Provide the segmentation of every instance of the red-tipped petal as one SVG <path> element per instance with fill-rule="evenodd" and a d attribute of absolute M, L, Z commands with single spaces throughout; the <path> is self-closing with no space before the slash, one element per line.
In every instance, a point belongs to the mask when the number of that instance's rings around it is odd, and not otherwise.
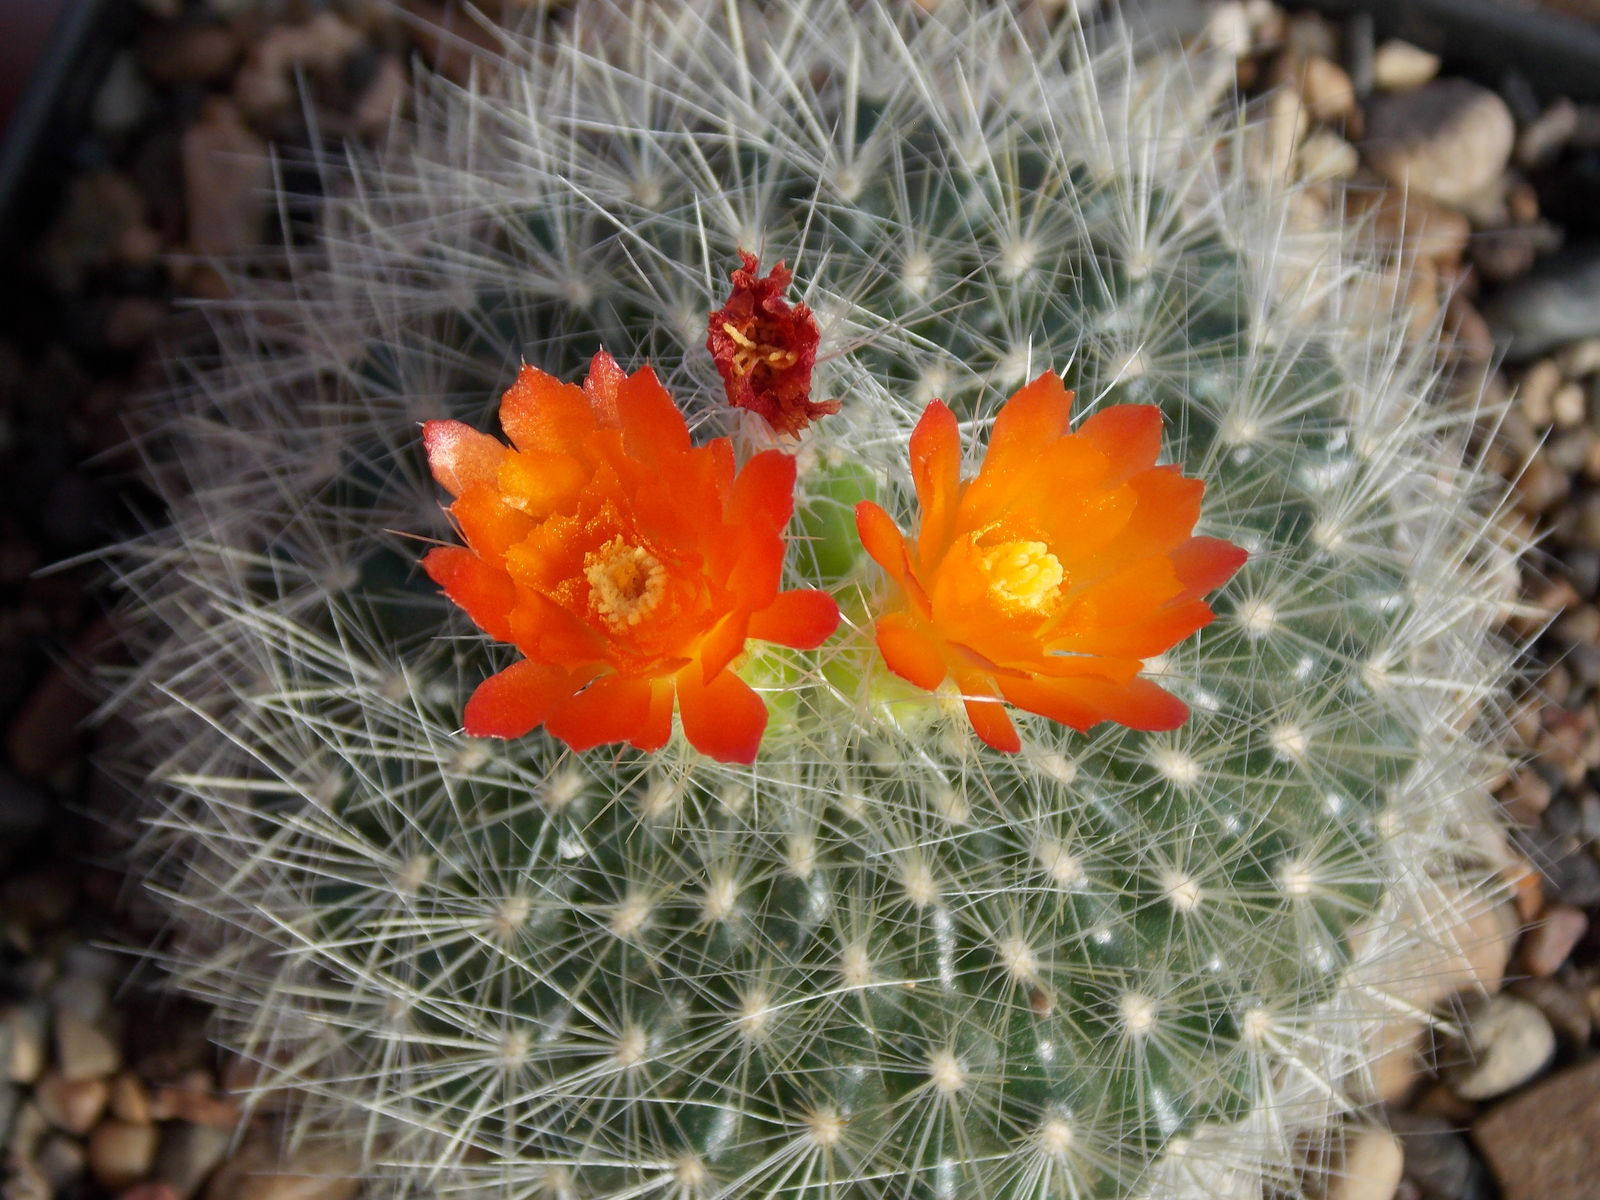
<path fill-rule="evenodd" d="M 855 513 L 858 535 L 868 555 L 900 583 L 907 570 L 907 562 L 904 538 L 895 522 L 880 506 L 871 501 L 859 501 L 855 508 Z"/>
<path fill-rule="evenodd" d="M 503 443 L 458 421 L 450 420 L 431 420 L 423 423 L 423 442 L 430 469 L 436 481 L 453 497 L 459 496 L 470 485 L 476 483 L 493 484 L 501 463 L 508 451 Z"/>
<path fill-rule="evenodd" d="M 1067 432 L 1073 397 L 1057 374 L 1045 372 L 1014 394 L 1000 409 L 995 418 L 984 463 L 985 469 L 1011 470 L 1010 458 L 1031 459 Z"/>
<path fill-rule="evenodd" d="M 828 592 L 811 589 L 795 589 L 778 593 L 771 604 L 751 616 L 748 631 L 748 637 L 808 651 L 818 647 L 834 633 L 840 621 L 840 613 L 836 601 Z"/>
<path fill-rule="evenodd" d="M 621 426 L 618 414 L 618 392 L 628 376 L 610 353 L 602 349 L 593 356 L 582 389 L 588 397 L 600 427 L 615 428 Z"/>
<path fill-rule="evenodd" d="M 895 612 L 880 618 L 875 627 L 875 640 L 880 653 L 890 669 L 916 686 L 929 690 L 937 688 L 948 676 L 948 667 L 944 656 L 937 644 L 915 628 L 908 614 Z"/>
<path fill-rule="evenodd" d="M 603 744 L 632 740 L 649 729 L 652 702 L 652 681 L 613 676 L 597 678 L 588 687 L 556 704 L 545 722 L 548 731 L 578 752 Z"/>
<path fill-rule="evenodd" d="M 461 607 L 487 635 L 501 641 L 513 641 L 510 615 L 516 602 L 515 588 L 507 575 L 486 565 L 471 551 L 462 547 L 446 546 L 433 549 L 422 560 L 423 569 L 454 603 Z"/>
<path fill-rule="evenodd" d="M 1160 452 L 1161 412 L 1153 405 L 1112 405 L 1101 409 L 1083 421 L 1076 431 L 1076 436 L 1087 439 L 1105 454 L 1112 465 L 1108 483 L 1118 482 L 1154 464 Z"/>
<path fill-rule="evenodd" d="M 950 536 L 950 525 L 960 499 L 960 476 L 961 454 L 959 428 L 955 414 L 941 401 L 935 400 L 928 405 L 913 432 L 909 444 L 911 472 L 921 512 L 921 522 L 918 535 L 919 554 L 925 561 L 946 544 Z"/>
<path fill-rule="evenodd" d="M 554 706 L 577 690 L 579 680 L 563 669 L 524 659 L 483 681 L 468 700 L 464 716 L 464 728 L 469 735 L 481 737 L 516 738 L 524 735 L 546 721 Z"/>
<path fill-rule="evenodd" d="M 725 671 L 707 681 L 702 680 L 698 664 L 692 664 L 676 675 L 678 704 L 685 737 L 700 752 L 719 761 L 751 764 L 756 757 L 767 720 L 766 706 L 757 694 L 733 672 Z"/>

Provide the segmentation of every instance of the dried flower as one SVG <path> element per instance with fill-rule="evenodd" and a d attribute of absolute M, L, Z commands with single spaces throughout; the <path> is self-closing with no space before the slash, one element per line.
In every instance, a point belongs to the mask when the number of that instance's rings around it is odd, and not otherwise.
<path fill-rule="evenodd" d="M 779 590 L 795 474 L 794 459 L 776 450 L 757 454 L 738 471 L 727 438 L 694 448 L 680 413 L 649 367 L 627 376 L 610 355 L 600 352 L 581 389 L 526 365 L 503 398 L 499 415 L 511 447 L 458 421 L 425 422 L 423 439 L 434 478 L 455 498 L 449 511 L 468 545 L 433 549 L 422 563 L 430 576 L 489 636 L 514 644 L 525 657 L 479 685 L 466 706 L 464 728 L 474 736 L 518 737 L 541 725 L 577 750 L 620 740 L 651 751 L 668 741 L 675 703 L 688 741 L 706 755 L 726 761 L 753 761 L 767 720 L 766 705 L 732 668 L 749 637 L 799 648 L 814 648 L 831 634 L 840 618 L 832 597 L 815 590 Z"/>
<path fill-rule="evenodd" d="M 742 267 L 731 272 L 732 292 L 722 308 L 710 314 L 706 344 L 722 377 L 730 404 L 759 413 L 778 433 L 796 434 L 820 416 L 839 411 L 838 400 L 812 401 L 811 380 L 820 333 L 810 309 L 802 303 L 791 306 L 783 297 L 792 280 L 792 274 L 781 261 L 764 278 L 758 277 L 759 259 L 741 249 Z"/>
<path fill-rule="evenodd" d="M 1049 372 L 1021 389 L 999 411 L 982 468 L 973 480 L 961 480 L 958 422 L 942 401 L 930 404 L 911 437 L 909 456 L 922 519 L 914 540 L 904 537 L 884 509 L 867 500 L 856 507 L 857 527 L 864 547 L 896 585 L 893 604 L 876 622 L 876 642 L 888 667 L 915 685 L 932 691 L 953 678 L 978 737 L 997 750 L 1017 751 L 1021 744 L 1004 702 L 1082 730 L 1107 719 L 1144 731 L 1175 728 L 1188 717 L 1184 703 L 1140 674 L 1146 658 L 1161 653 L 1210 622 L 1214 613 L 1201 597 L 1230 578 L 1247 555 L 1224 540 L 1192 536 L 1204 485 L 1171 466 L 1157 467 L 1161 417 L 1152 405 L 1105 407 L 1068 433 L 1072 394 Z"/>

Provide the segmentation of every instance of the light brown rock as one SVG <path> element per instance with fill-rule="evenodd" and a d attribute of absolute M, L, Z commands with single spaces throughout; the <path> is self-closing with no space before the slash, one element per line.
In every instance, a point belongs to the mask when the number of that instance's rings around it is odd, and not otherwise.
<path fill-rule="evenodd" d="M 1600 1059 L 1561 1072 L 1490 1110 L 1474 1123 L 1470 1132 L 1501 1186 L 1502 1200 L 1594 1200 L 1596 1180 L 1600 1180 Z"/>
<path fill-rule="evenodd" d="M 266 120 L 294 104 L 295 92 L 292 76 L 296 70 L 307 72 L 329 72 L 335 70 L 346 57 L 361 46 L 365 40 L 362 32 L 330 12 L 319 12 L 302 25 L 277 24 L 247 50 L 244 63 L 235 76 L 234 97 L 240 109 L 254 119 Z"/>
<path fill-rule="evenodd" d="M 1413 90 L 1426 84 L 1436 77 L 1441 65 L 1439 56 L 1400 39 L 1387 39 L 1375 49 L 1373 62 L 1374 84 L 1381 91 L 1392 92 Z"/>
<path fill-rule="evenodd" d="M 1347 73 L 1336 63 L 1327 58 L 1315 56 L 1302 61 L 1299 70 L 1299 91 L 1306 108 L 1313 120 L 1326 124 L 1343 123 L 1357 114 L 1358 110 L 1353 83 Z"/>
<path fill-rule="evenodd" d="M 71 1009 L 63 1008 L 57 1011 L 54 1026 L 56 1049 L 56 1069 L 63 1078 L 70 1081 L 101 1078 L 114 1074 L 121 1067 L 121 1051 L 117 1043 L 102 1030 Z"/>
<path fill-rule="evenodd" d="M 139 1124 L 113 1119 L 101 1120 L 90 1134 L 88 1144 L 88 1167 L 95 1180 L 108 1190 L 118 1191 L 135 1183 L 150 1173 L 161 1133 L 154 1124 Z"/>
<path fill-rule="evenodd" d="M 7 1076 L 12 1083 L 33 1084 L 43 1072 L 47 1057 L 48 1011 L 40 1004 L 16 1004 L 0 1015 L 0 1046 L 9 1047 L 5 1065 Z"/>
<path fill-rule="evenodd" d="M 109 1085 L 104 1079 L 68 1080 L 53 1071 L 47 1071 L 35 1085 L 34 1098 L 46 1119 L 58 1128 L 78 1136 L 84 1135 L 95 1125 L 105 1108 L 109 1097 Z"/>
<path fill-rule="evenodd" d="M 1467 1059 L 1449 1066 L 1443 1074 L 1457 1096 L 1468 1101 L 1483 1101 L 1506 1094 L 1533 1078 L 1549 1063 L 1556 1050 L 1554 1032 L 1547 1018 L 1536 1006 L 1507 992 L 1492 997 L 1469 1012 L 1465 1022 L 1466 1044 L 1445 1053 L 1466 1053 Z"/>
<path fill-rule="evenodd" d="M 1377 1129 L 1368 1129 L 1352 1133 L 1346 1142 L 1339 1170 L 1329 1181 L 1325 1191 L 1326 1200 L 1392 1200 L 1399 1185 L 1404 1167 L 1404 1154 L 1399 1140 L 1389 1131 Z"/>
<path fill-rule="evenodd" d="M 1521 965 L 1526 972 L 1536 978 L 1549 976 L 1562 966 L 1578 943 L 1588 931 L 1589 923 L 1586 913 L 1572 905 L 1556 904 L 1546 909 L 1540 922 L 1528 930 L 1523 939 L 1520 953 Z"/>
<path fill-rule="evenodd" d="M 109 1104 L 112 1114 L 120 1120 L 137 1124 L 143 1124 L 154 1120 L 148 1092 L 142 1081 L 131 1072 L 123 1071 L 112 1080 Z"/>
<path fill-rule="evenodd" d="M 198 120 L 183 133 L 180 148 L 189 221 L 188 240 L 190 250 L 201 256 L 229 256 L 257 244 L 267 204 L 267 189 L 272 176 L 265 143 L 245 126 L 235 106 L 221 97 L 210 97 L 202 108 Z"/>
<path fill-rule="evenodd" d="M 1515 123 L 1504 101 L 1492 91 L 1460 78 L 1447 78 L 1412 91 L 1379 97 L 1368 108 L 1367 136 L 1363 147 L 1368 163 L 1397 186 L 1420 193 L 1449 206 L 1468 202 L 1491 186 L 1504 172 L 1515 140 Z"/>
<path fill-rule="evenodd" d="M 348 1200 L 360 1190 L 360 1180 L 356 1163 L 347 1150 L 336 1146 L 304 1146 L 285 1158 L 262 1140 L 248 1142 L 215 1172 L 206 1190 L 206 1200 Z"/>

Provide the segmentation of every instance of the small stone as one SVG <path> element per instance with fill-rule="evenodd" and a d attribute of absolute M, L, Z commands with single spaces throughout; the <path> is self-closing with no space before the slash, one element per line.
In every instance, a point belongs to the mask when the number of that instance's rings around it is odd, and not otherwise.
<path fill-rule="evenodd" d="M 186 1200 L 196 1194 L 227 1153 L 233 1139 L 233 1129 L 226 1127 L 194 1124 L 176 1120 L 164 1126 L 152 1173 L 168 1185 L 179 1200 Z"/>
<path fill-rule="evenodd" d="M 1575 382 L 1569 382 L 1556 391 L 1551 401 L 1552 415 L 1557 426 L 1569 429 L 1583 424 L 1587 414 L 1587 397 L 1582 386 Z"/>
<path fill-rule="evenodd" d="M 1472 1125 L 1472 1136 L 1501 1186 L 1502 1200 L 1595 1200 L 1595 1181 L 1600 1178 L 1600 1060 L 1567 1069 L 1489 1110 Z"/>
<path fill-rule="evenodd" d="M 76 1140 L 60 1133 L 46 1135 L 34 1153 L 34 1162 L 55 1195 L 69 1194 L 81 1184 L 85 1163 L 85 1150 Z"/>
<path fill-rule="evenodd" d="M 1304 58 L 1319 57 L 1330 60 L 1337 57 L 1338 47 L 1337 30 L 1331 22 L 1317 13 L 1301 12 L 1291 15 L 1284 37 L 1285 49 L 1297 56 Z"/>
<path fill-rule="evenodd" d="M 120 138 L 133 130 L 148 116 L 153 100 L 151 90 L 141 77 L 132 53 L 124 50 L 114 55 L 94 94 L 90 116 L 92 128 L 104 138 Z"/>
<path fill-rule="evenodd" d="M 148 1092 L 143 1082 L 131 1071 L 123 1071 L 112 1080 L 109 1105 L 112 1114 L 121 1121 L 137 1124 L 145 1124 L 154 1120 Z"/>
<path fill-rule="evenodd" d="M 1576 105 L 1567 97 L 1559 97 L 1540 116 L 1523 127 L 1517 137 L 1514 153 L 1514 160 L 1518 166 L 1526 170 L 1533 170 L 1547 165 L 1555 159 L 1572 136 L 1577 126 L 1578 112 Z"/>
<path fill-rule="evenodd" d="M 199 1078 L 188 1080 L 181 1086 L 168 1086 L 156 1088 L 151 1098 L 152 1113 L 157 1120 L 177 1119 L 193 1123 L 228 1129 L 235 1128 L 241 1116 L 238 1106 L 233 1100 L 216 1094 L 206 1073 L 200 1071 Z"/>
<path fill-rule="evenodd" d="M 1527 420 L 1536 426 L 1542 427 L 1550 425 L 1554 419 L 1551 402 L 1556 390 L 1562 386 L 1563 380 L 1562 370 L 1553 359 L 1545 358 L 1533 363 L 1524 373 L 1517 389 L 1518 404 Z"/>
<path fill-rule="evenodd" d="M 351 127 L 361 136 L 374 137 L 385 133 L 401 110 L 409 84 L 403 64 L 396 55 L 386 54 L 380 60 L 372 78 L 356 102 L 350 114 Z"/>
<path fill-rule="evenodd" d="M 1430 83 L 1413 91 L 1380 97 L 1369 106 L 1367 136 L 1363 147 L 1369 164 L 1398 186 L 1450 205 L 1468 200 L 1498 179 L 1506 167 L 1515 137 L 1515 123 L 1503 100 L 1493 92 L 1463 79 L 1453 78 Z"/>
<path fill-rule="evenodd" d="M 328 73 L 336 70 L 346 57 L 361 47 L 365 40 L 363 33 L 331 12 L 319 12 L 302 25 L 277 24 L 249 48 L 243 64 L 235 76 L 233 95 L 239 109 L 253 120 L 271 122 L 279 113 L 293 105 L 296 93 L 292 79 L 296 73 Z"/>
<path fill-rule="evenodd" d="M 1213 8 L 1207 16 L 1202 36 L 1206 44 L 1234 60 L 1244 59 L 1250 54 L 1253 44 L 1253 34 L 1250 18 L 1245 6 L 1240 0 L 1227 0 Z"/>
<path fill-rule="evenodd" d="M 199 119 L 182 134 L 181 151 L 184 185 L 189 218 L 189 246 L 197 255 L 226 257 L 240 252 L 258 243 L 267 205 L 267 188 L 271 181 L 271 168 L 265 143 L 244 125 L 236 108 L 224 98 L 210 97 L 202 108 Z"/>
<path fill-rule="evenodd" d="M 1563 347 L 1556 355 L 1556 360 L 1565 378 L 1578 379 L 1600 372 L 1600 336 L 1575 342 Z"/>
<path fill-rule="evenodd" d="M 1404 1152 L 1404 1175 L 1419 1186 L 1420 1193 L 1427 1197 L 1460 1197 L 1472 1174 L 1472 1155 L 1465 1138 L 1454 1131 L 1450 1123 L 1438 1117 L 1401 1114 L 1394 1119 L 1394 1131 L 1400 1137 Z"/>
<path fill-rule="evenodd" d="M 45 1117 L 58 1128 L 77 1136 L 85 1135 L 100 1118 L 109 1098 L 109 1084 L 103 1079 L 69 1081 L 54 1071 L 44 1073 L 35 1086 L 34 1097 Z"/>
<path fill-rule="evenodd" d="M 1397 92 L 1410 91 L 1424 86 L 1436 77 L 1441 65 L 1439 56 L 1399 39 L 1388 39 L 1381 43 L 1374 52 L 1373 69 L 1375 88 L 1385 92 Z"/>
<path fill-rule="evenodd" d="M 1521 964 L 1530 976 L 1540 978 L 1554 974 L 1567 960 L 1573 950 L 1588 931 L 1588 918 L 1584 911 L 1569 905 L 1557 904 L 1546 909 L 1541 921 L 1525 933 L 1521 948 Z"/>
<path fill-rule="evenodd" d="M 1510 282 L 1484 305 L 1484 314 L 1511 361 L 1524 361 L 1566 343 L 1600 337 L 1600 245 L 1573 246 L 1537 265 L 1528 275 Z"/>
<path fill-rule="evenodd" d="M 206 1191 L 207 1200 L 348 1200 L 360 1190 L 359 1164 L 345 1148 L 332 1145 L 305 1145 L 286 1156 L 257 1139 L 248 1142 L 222 1165 L 212 1177 Z"/>
<path fill-rule="evenodd" d="M 1353 146 L 1337 133 L 1325 129 L 1313 131 L 1299 148 L 1299 174 L 1305 182 L 1321 182 L 1326 180 L 1347 178 L 1354 175 L 1359 166 L 1359 155 Z"/>
<path fill-rule="evenodd" d="M 61 1008 L 56 1012 L 55 1033 L 57 1057 L 57 1072 L 68 1081 L 104 1078 L 115 1073 L 121 1067 L 121 1051 L 116 1042 L 100 1029 L 71 1009 Z"/>
<path fill-rule="evenodd" d="M 1465 1026 L 1466 1044 L 1461 1048 L 1471 1059 L 1451 1066 L 1443 1073 L 1455 1094 L 1465 1100 L 1480 1101 L 1498 1097 L 1524 1084 L 1544 1069 L 1555 1053 L 1555 1037 L 1550 1023 L 1536 1006 L 1504 992 L 1475 1007 L 1468 1015 Z"/>
<path fill-rule="evenodd" d="M 1358 114 L 1354 88 L 1349 76 L 1338 64 L 1323 57 L 1310 57 L 1301 63 L 1299 69 L 1299 89 L 1302 100 L 1314 121 L 1329 125 L 1340 125 Z"/>
<path fill-rule="evenodd" d="M 1381 1104 L 1397 1104 L 1403 1102 L 1423 1074 L 1421 1052 L 1427 1032 L 1427 1026 L 1418 1018 L 1396 1017 L 1383 1025 L 1370 1067 L 1372 1096 Z"/>
<path fill-rule="evenodd" d="M 47 1056 L 48 1012 L 41 1004 L 19 1004 L 11 1007 L 0 1020 L 3 1024 L 3 1033 L 0 1037 L 0 1047 L 9 1046 L 7 1077 L 14 1083 L 33 1084 L 43 1072 Z"/>
<path fill-rule="evenodd" d="M 127 1187 L 148 1175 L 155 1159 L 160 1133 L 154 1124 L 136 1124 L 108 1118 L 95 1126 L 88 1140 L 88 1165 L 91 1175 L 106 1189 L 116 1191 Z"/>
<path fill-rule="evenodd" d="M 1404 1152 L 1398 1139 L 1386 1130 L 1368 1129 L 1351 1134 L 1346 1141 L 1339 1170 L 1329 1179 L 1325 1193 L 1327 1200 L 1392 1200 L 1400 1183 L 1404 1165 Z"/>
<path fill-rule="evenodd" d="M 1471 240 L 1471 257 L 1481 276 L 1492 282 L 1503 282 L 1525 275 L 1541 253 L 1555 248 L 1560 243 L 1560 234 L 1551 227 L 1541 224 L 1528 224 L 1482 230 Z"/>

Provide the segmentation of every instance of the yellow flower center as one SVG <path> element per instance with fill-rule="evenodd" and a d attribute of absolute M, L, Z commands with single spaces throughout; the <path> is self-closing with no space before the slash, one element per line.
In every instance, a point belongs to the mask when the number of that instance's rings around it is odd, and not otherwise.
<path fill-rule="evenodd" d="M 757 342 L 730 322 L 723 322 L 723 331 L 739 347 L 732 356 L 732 367 L 741 376 L 749 376 L 758 365 L 765 364 L 777 370 L 792 367 L 798 360 L 798 354 L 793 350 Z"/>
<path fill-rule="evenodd" d="M 664 594 L 667 573 L 658 559 L 642 547 L 631 545 L 617 537 L 585 557 L 584 575 L 591 588 L 591 604 L 603 620 L 614 629 L 635 626 L 658 606 Z"/>
<path fill-rule="evenodd" d="M 982 551 L 979 560 L 987 578 L 990 592 L 1006 610 L 1023 610 L 1041 613 L 1048 611 L 1059 598 L 1065 574 L 1060 562 L 1042 541 L 1013 540 L 1000 543 Z"/>

